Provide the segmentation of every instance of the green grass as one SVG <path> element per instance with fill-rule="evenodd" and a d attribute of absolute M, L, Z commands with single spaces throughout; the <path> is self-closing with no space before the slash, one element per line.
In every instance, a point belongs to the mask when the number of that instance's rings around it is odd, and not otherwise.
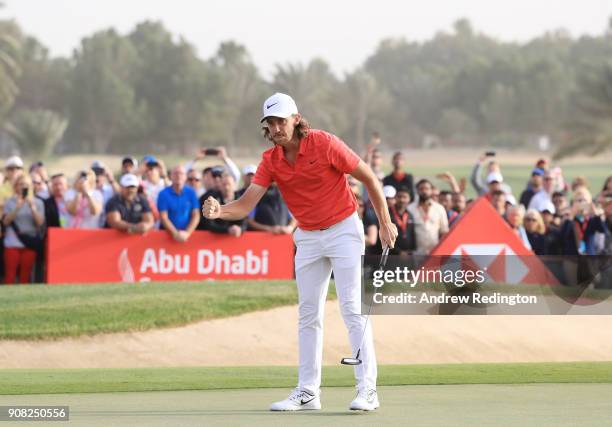
<path fill-rule="evenodd" d="M 176 390 L 198 390 L 294 387 L 297 373 L 296 367 L 191 367 L 187 368 L 96 369 L 22 369 L 0 370 L 0 394 L 94 393 L 99 392 L 122 392 Z M 385 365 L 379 367 L 379 385 L 488 384 L 566 383 L 612 383 L 612 362 L 581 362 L 577 363 L 524 363 L 502 364 L 453 364 L 431 365 Z M 354 384 L 353 369 L 342 366 L 328 366 L 323 368 L 323 386 L 328 387 L 350 386 Z"/>
<path fill-rule="evenodd" d="M 293 281 L 228 281 L 220 282 L 208 281 L 196 283 L 183 282 L 169 283 L 50 286 L 41 285 L 0 287 L 0 339 L 23 339 L 34 340 L 125 331 L 136 331 L 181 325 L 205 319 L 225 317 L 297 303 L 297 291 Z M 330 296 L 334 297 L 334 287 L 330 285 Z"/>

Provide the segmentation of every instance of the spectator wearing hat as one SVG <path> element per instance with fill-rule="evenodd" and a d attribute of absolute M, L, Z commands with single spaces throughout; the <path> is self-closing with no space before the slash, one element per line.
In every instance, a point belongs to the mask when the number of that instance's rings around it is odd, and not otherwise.
<path fill-rule="evenodd" d="M 201 197 L 205 191 L 202 182 L 201 176 L 196 169 L 191 169 L 187 171 L 187 181 L 185 185 L 195 191 L 197 198 Z"/>
<path fill-rule="evenodd" d="M 133 174 L 127 174 L 122 176 L 120 180 L 121 192 L 112 197 L 108 202 L 106 206 L 106 218 L 108 227 L 130 234 L 144 234 L 153 228 L 154 221 L 150 206 L 146 198 L 142 195 L 138 194 L 139 180 L 137 176 Z"/>
<path fill-rule="evenodd" d="M 384 187 L 383 185 L 383 193 L 386 199 L 388 207 L 394 204 L 395 202 L 395 198 L 397 191 L 393 186 L 389 185 L 385 185 Z"/>
<path fill-rule="evenodd" d="M 422 179 L 416 185 L 418 199 L 409 205 L 408 209 L 413 218 L 415 226 L 416 248 L 415 253 L 419 255 L 426 255 L 438 244 L 440 240 L 449 230 L 447 215 L 443 206 L 432 200 L 432 196 L 433 186 L 430 181 L 426 179 Z"/>
<path fill-rule="evenodd" d="M 241 189 L 241 194 L 250 186 L 252 178 L 254 177 L 257 170 L 257 166 L 252 164 L 249 164 L 243 168 L 243 185 Z"/>
<path fill-rule="evenodd" d="M 554 179 L 553 175 L 550 171 L 546 171 L 543 176 L 543 181 L 542 188 L 536 193 L 532 197 L 528 205 L 528 209 L 533 209 L 537 211 L 541 211 L 543 206 L 552 201 L 552 195 L 554 191 Z"/>
<path fill-rule="evenodd" d="M 227 221 L 219 219 L 209 220 L 202 215 L 198 227 L 201 230 L 207 230 L 215 233 L 228 234 L 235 237 L 239 237 L 246 230 L 247 224 L 246 219 L 231 221 Z M 225 172 L 221 175 L 219 190 L 214 196 L 212 192 L 205 193 L 199 200 L 199 204 L 201 207 L 209 196 L 216 198 L 222 205 L 226 204 L 236 199 L 237 195 L 235 183 L 233 176 Z"/>
<path fill-rule="evenodd" d="M 519 201 L 520 204 L 527 208 L 533 196 L 542 189 L 544 170 L 540 168 L 536 168 L 532 170 L 531 177 L 527 187 L 521 194 Z"/>
<path fill-rule="evenodd" d="M 486 183 L 482 181 L 482 167 L 484 162 L 488 156 L 484 153 L 478 160 L 472 171 L 470 180 L 474 188 L 479 196 L 485 195 L 490 200 L 492 191 L 498 190 L 502 190 L 508 195 L 512 195 L 512 190 L 510 186 L 503 182 L 503 178 L 500 167 L 498 162 L 493 160 L 489 162 L 487 168 Z"/>
<path fill-rule="evenodd" d="M 4 167 L 4 181 L 0 187 L 0 214 L 2 214 L 2 208 L 6 199 L 12 195 L 13 195 L 14 189 L 13 183 L 15 179 L 23 174 L 24 163 L 20 157 L 16 156 L 10 156 L 6 161 Z"/>
<path fill-rule="evenodd" d="M 222 160 L 226 166 L 226 170 L 234 179 L 234 183 L 239 183 L 241 177 L 240 170 L 232 159 L 228 156 L 227 151 L 223 145 L 215 148 L 205 148 L 198 150 L 194 159 L 185 165 L 187 171 L 194 169 L 197 162 L 208 157 L 216 157 Z M 206 186 L 206 180 L 204 181 L 205 191 L 212 189 Z"/>
<path fill-rule="evenodd" d="M 157 205 L 162 225 L 165 230 L 167 230 L 173 239 L 178 242 L 186 242 L 198 225 L 200 219 L 198 198 L 195 191 L 191 188 L 185 185 L 187 176 L 184 166 L 175 166 L 171 172 L 171 177 L 172 185 L 161 191 L 159 195 Z"/>
<path fill-rule="evenodd" d="M 45 210 L 45 218 L 47 227 L 55 227 L 66 228 L 71 221 L 71 216 L 66 205 L 66 195 L 68 188 L 68 183 L 64 173 L 52 175 L 50 182 L 50 197 L 44 200 Z"/>
<path fill-rule="evenodd" d="M 71 216 L 67 228 L 91 229 L 100 228 L 102 212 L 104 204 L 104 199 L 102 194 L 96 187 L 96 177 L 93 170 L 79 172 L 75 178 L 73 188 L 67 191 L 65 197 L 67 209 Z"/>
<path fill-rule="evenodd" d="M 410 196 L 411 200 L 414 199 L 413 180 L 412 174 L 408 173 L 404 170 L 405 164 L 405 158 L 402 152 L 399 151 L 393 154 L 392 160 L 393 172 L 383 178 L 383 185 L 391 185 L 397 190 L 401 187 L 408 189 L 410 192 Z"/>
<path fill-rule="evenodd" d="M 5 283 L 13 284 L 17 278 L 19 283 L 29 283 L 38 253 L 42 252 L 42 237 L 45 219 L 43 202 L 34 196 L 29 176 L 22 174 L 13 180 L 13 196 L 7 199 L 4 206 L 5 212 L 2 221 L 6 231 L 4 238 Z"/>

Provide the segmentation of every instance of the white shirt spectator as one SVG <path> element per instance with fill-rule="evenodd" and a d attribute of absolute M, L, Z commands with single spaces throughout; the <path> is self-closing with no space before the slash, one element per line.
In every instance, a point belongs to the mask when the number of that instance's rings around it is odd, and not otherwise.
<path fill-rule="evenodd" d="M 142 184 L 146 194 L 150 196 L 152 200 L 156 205 L 158 197 L 158 194 L 167 187 L 165 180 L 160 179 L 157 184 L 153 184 L 153 183 L 147 180 L 142 180 Z"/>
<path fill-rule="evenodd" d="M 82 197 L 79 206 L 77 206 L 77 214 L 69 217 L 67 228 L 90 229 L 96 229 L 100 227 L 102 212 L 96 215 L 92 215 L 90 210 L 89 203 L 86 198 Z M 69 189 L 66 193 L 65 197 L 66 203 L 76 199 L 77 193 L 74 189 Z M 93 198 L 102 204 L 104 201 L 104 195 L 98 190 L 96 189 L 92 191 L 92 198 Z"/>
<path fill-rule="evenodd" d="M 415 254 L 424 255 L 429 253 L 439 242 L 441 234 L 447 233 L 449 229 L 447 213 L 442 205 L 432 200 L 428 200 L 429 208 L 427 214 L 417 201 L 408 206 L 408 210 L 413 217 L 415 226 L 416 248 Z"/>
<path fill-rule="evenodd" d="M 541 213 L 552 201 L 551 195 L 543 189 L 542 189 L 532 197 L 531 201 L 530 201 L 528 209 L 534 209 Z"/>

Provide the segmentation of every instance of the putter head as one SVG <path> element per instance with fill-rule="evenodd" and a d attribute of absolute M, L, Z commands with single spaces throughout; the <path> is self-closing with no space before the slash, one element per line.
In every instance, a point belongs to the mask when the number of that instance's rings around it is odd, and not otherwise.
<path fill-rule="evenodd" d="M 344 365 L 359 365 L 363 362 L 358 358 L 348 357 L 350 358 L 342 358 L 340 363 Z"/>

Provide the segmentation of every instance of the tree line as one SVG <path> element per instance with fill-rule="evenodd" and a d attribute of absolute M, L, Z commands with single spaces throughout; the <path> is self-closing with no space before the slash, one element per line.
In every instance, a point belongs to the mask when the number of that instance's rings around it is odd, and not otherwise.
<path fill-rule="evenodd" d="M 572 38 L 563 30 L 548 32 L 525 43 L 503 42 L 476 31 L 466 19 L 457 21 L 451 32 L 440 32 L 423 43 L 397 38 L 383 40 L 359 68 L 338 78 L 324 59 L 316 58 L 307 63 L 277 64 L 271 79 L 264 79 L 245 47 L 234 41 L 222 42 L 212 58 L 199 58 L 192 43 L 169 32 L 160 22 L 143 21 L 125 36 L 110 28 L 85 37 L 70 57 L 52 57 L 42 42 L 24 33 L 16 21 L 0 21 L 0 123 L 2 127 L 2 145 L 25 154 L 158 152 L 191 153 L 195 146 L 223 145 L 244 153 L 260 151 L 252 148 L 261 136 L 258 124 L 261 102 L 275 90 L 291 94 L 312 126 L 335 132 L 357 150 L 366 144 L 372 131 L 378 131 L 391 147 L 417 147 L 427 140 L 447 146 L 529 147 L 541 135 L 548 135 L 560 156 L 576 151 L 598 153 L 612 147 L 612 23 L 601 35 Z"/>

